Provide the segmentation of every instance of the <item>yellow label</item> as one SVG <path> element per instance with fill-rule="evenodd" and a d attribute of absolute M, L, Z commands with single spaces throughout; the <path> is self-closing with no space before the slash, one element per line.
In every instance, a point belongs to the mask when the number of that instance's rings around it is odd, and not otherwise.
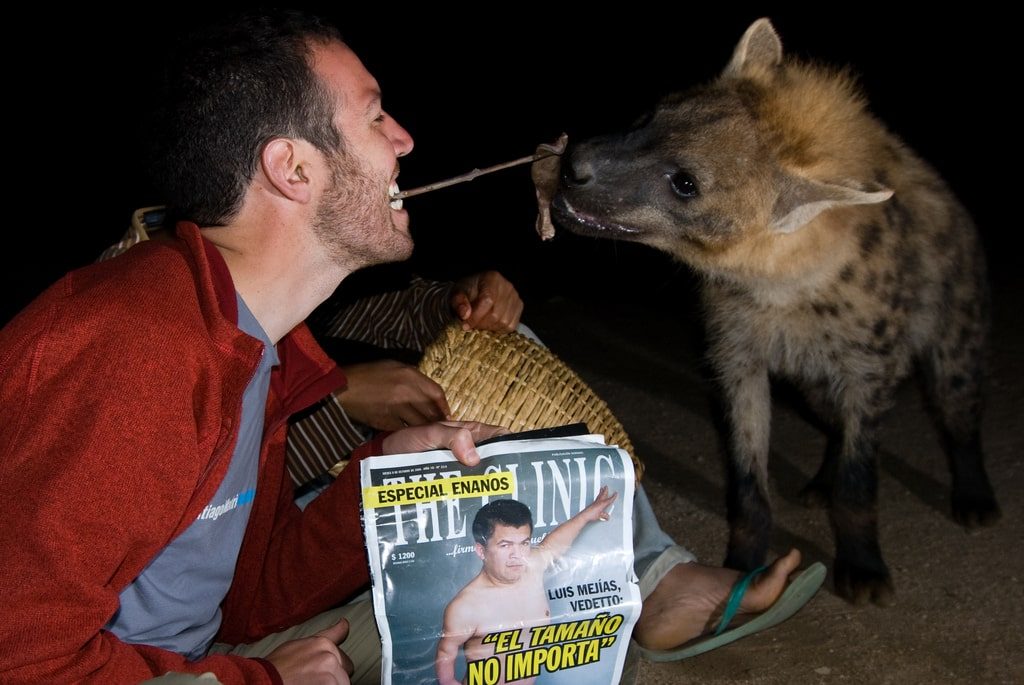
<path fill-rule="evenodd" d="M 513 494 L 515 487 L 515 477 L 510 471 L 484 475 L 474 475 L 371 487 L 363 489 L 364 508 L 372 508 L 429 502 L 440 500 Z"/>

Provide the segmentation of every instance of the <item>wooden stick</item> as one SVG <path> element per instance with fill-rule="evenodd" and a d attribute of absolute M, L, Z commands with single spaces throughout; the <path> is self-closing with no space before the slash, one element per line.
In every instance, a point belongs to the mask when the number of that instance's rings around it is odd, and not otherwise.
<path fill-rule="evenodd" d="M 465 174 L 409 190 L 401 191 L 391 199 L 403 199 L 435 190 L 464 182 L 468 182 L 480 176 L 515 166 L 530 163 L 556 154 L 558 153 L 546 151 L 488 167 L 483 169 L 475 169 Z"/>

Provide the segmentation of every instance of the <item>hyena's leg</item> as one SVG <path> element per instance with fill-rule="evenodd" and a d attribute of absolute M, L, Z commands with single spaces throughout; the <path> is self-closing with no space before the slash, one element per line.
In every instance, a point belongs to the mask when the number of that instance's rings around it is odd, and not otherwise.
<path fill-rule="evenodd" d="M 828 437 L 822 462 L 816 474 L 798 494 L 799 501 L 806 507 L 814 509 L 821 509 L 829 506 L 834 485 L 838 465 L 842 449 L 842 437 L 830 431 Z"/>
<path fill-rule="evenodd" d="M 829 504 L 837 467 L 842 448 L 842 441 L 840 433 L 837 429 L 838 422 L 837 411 L 830 384 L 826 381 L 816 383 L 807 383 L 803 388 L 806 401 L 813 412 L 827 427 L 827 443 L 822 463 L 817 473 L 799 493 L 800 501 L 808 508 L 825 508 Z"/>
<path fill-rule="evenodd" d="M 952 474 L 952 514 L 957 523 L 969 527 L 994 524 L 1000 517 L 1001 513 L 983 463 L 980 433 L 984 328 L 969 322 L 963 324 L 924 356 L 922 366 L 928 392 L 938 418 Z"/>
<path fill-rule="evenodd" d="M 723 383 L 729 427 L 729 455 L 728 518 L 730 525 L 730 536 L 725 566 L 742 570 L 752 570 L 763 563 L 767 555 L 772 527 L 772 515 L 768 497 L 767 464 L 770 434 L 770 393 L 769 380 L 766 366 L 747 362 L 724 364 Z"/>
<path fill-rule="evenodd" d="M 870 374 L 857 389 L 847 389 L 844 408 L 842 448 L 839 455 L 831 496 L 830 517 L 836 540 L 835 584 L 837 593 L 849 601 L 860 604 L 869 600 L 880 605 L 886 604 L 893 591 L 889 571 L 882 557 L 878 537 L 877 512 L 877 485 L 878 423 L 891 400 L 895 384 L 892 375 Z"/>

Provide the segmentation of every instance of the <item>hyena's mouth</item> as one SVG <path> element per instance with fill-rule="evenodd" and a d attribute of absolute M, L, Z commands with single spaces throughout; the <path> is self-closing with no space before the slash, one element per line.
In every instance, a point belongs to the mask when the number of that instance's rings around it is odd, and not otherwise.
<path fill-rule="evenodd" d="M 552 201 L 551 210 L 554 220 L 568 230 L 574 233 L 595 237 L 613 238 L 620 237 L 637 237 L 641 234 L 638 229 L 602 219 L 582 211 L 572 206 L 562 193 L 558 193 Z"/>

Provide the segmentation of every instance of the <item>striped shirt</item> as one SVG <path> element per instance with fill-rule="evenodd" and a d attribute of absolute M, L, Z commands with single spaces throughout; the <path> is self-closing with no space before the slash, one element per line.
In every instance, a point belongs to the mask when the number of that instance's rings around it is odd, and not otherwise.
<path fill-rule="evenodd" d="M 453 285 L 413 278 L 406 288 L 350 300 L 337 293 L 316 310 L 307 322 L 314 334 L 330 352 L 330 339 L 350 340 L 387 350 L 412 352 L 419 356 L 425 349 L 455 317 L 449 304 Z M 289 473 L 298 486 L 324 473 L 340 461 L 345 460 L 356 447 L 369 439 L 372 429 L 351 419 L 343 409 L 336 394 L 331 394 L 291 421 L 287 444 Z"/>

